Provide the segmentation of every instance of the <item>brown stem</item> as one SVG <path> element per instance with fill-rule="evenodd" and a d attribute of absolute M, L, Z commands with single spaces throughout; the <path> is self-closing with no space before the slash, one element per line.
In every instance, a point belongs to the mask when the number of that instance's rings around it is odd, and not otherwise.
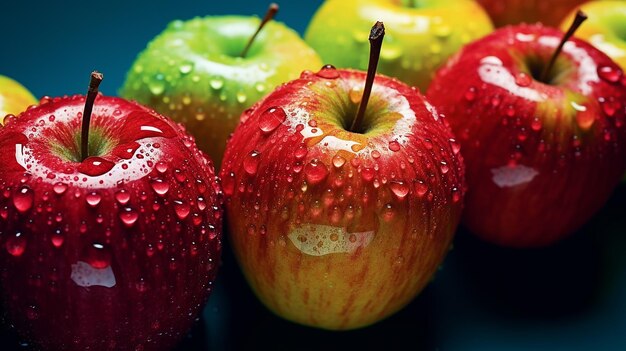
<path fill-rule="evenodd" d="M 370 55 L 365 85 L 357 114 L 352 123 L 350 131 L 357 133 L 359 132 L 365 113 L 370 96 L 373 85 L 380 56 L 385 30 L 383 22 L 377 21 L 372 28 L 369 36 L 370 46 Z"/>
<path fill-rule="evenodd" d="M 557 48 L 552 55 L 549 62 L 545 67 L 540 76 L 540 81 L 545 82 L 549 76 L 551 70 L 557 58 L 561 52 L 564 45 L 573 35 L 582 23 L 588 18 L 586 14 L 580 10 L 578 10 L 574 19 L 568 30 L 563 37 Z"/>
<path fill-rule="evenodd" d="M 97 71 L 93 71 L 90 77 L 90 81 L 85 104 L 82 118 L 81 135 L 81 161 L 85 160 L 89 155 L 89 132 L 90 122 L 93 106 L 98 93 L 98 88 L 100 84 L 103 79 L 103 75 Z"/>
<path fill-rule="evenodd" d="M 247 54 L 255 39 L 262 29 L 268 22 L 274 18 L 280 7 L 275 3 L 271 3 L 264 17 L 256 31 L 253 35 L 249 40 L 246 46 L 240 55 L 241 58 L 245 58 Z"/>

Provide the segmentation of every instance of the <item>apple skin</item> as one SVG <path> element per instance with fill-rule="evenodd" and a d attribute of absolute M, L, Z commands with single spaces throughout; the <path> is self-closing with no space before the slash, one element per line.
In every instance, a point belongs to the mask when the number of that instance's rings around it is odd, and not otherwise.
<path fill-rule="evenodd" d="M 588 43 L 578 39 L 572 39 L 566 43 L 552 70 L 550 85 L 533 78 L 548 61 L 563 35 L 560 31 L 539 25 L 522 25 L 500 29 L 488 36 L 467 46 L 450 60 L 438 73 L 426 95 L 447 118 L 462 146 L 467 169 L 468 190 L 463 222 L 472 231 L 487 241 L 511 247 L 534 247 L 552 244 L 580 227 L 605 203 L 626 168 L 626 133 L 623 101 L 626 97 L 626 83 L 621 70 L 611 59 Z"/>
<path fill-rule="evenodd" d="M 358 28 L 367 28 L 377 21 L 383 21 L 386 26 L 385 44 L 382 49 L 378 72 L 397 78 L 409 85 L 419 87 L 423 92 L 427 88 L 436 69 L 451 55 L 465 44 L 491 32 L 493 28 L 485 11 L 473 0 L 432 0 L 420 1 L 420 8 L 412 8 L 396 0 L 326 0 L 313 16 L 305 34 L 305 39 L 319 54 L 326 63 L 330 63 L 339 68 L 367 69 L 369 48 L 367 31 L 354 30 Z"/>
<path fill-rule="evenodd" d="M 182 122 L 195 138 L 199 148 L 208 153 L 218 169 L 222 159 L 227 139 L 233 131 L 242 112 L 269 92 L 277 85 L 295 78 L 305 69 L 317 69 L 323 65 L 319 57 L 296 33 L 282 23 L 272 21 L 267 24 L 256 39 L 246 58 L 238 57 L 259 24 L 259 18 L 236 16 L 214 16 L 170 23 L 166 30 L 153 39 L 135 61 L 120 92 L 121 96 L 147 105 L 178 122 Z"/>
<path fill-rule="evenodd" d="M 16 115 L 22 112 L 32 105 L 36 105 L 38 101 L 36 99 L 29 90 L 28 90 L 22 85 L 16 81 L 8 77 L 0 75 L 0 127 L 2 124 L 5 116 L 10 114 L 12 115 Z"/>
<path fill-rule="evenodd" d="M 97 155 L 76 163 L 81 118 L 85 99 L 82 95 L 43 100 L 39 106 L 29 109 L 0 129 L 0 234 L 0 272 L 1 294 L 7 319 L 27 341 L 49 350 L 75 349 L 106 350 L 167 350 L 187 333 L 209 294 L 217 272 L 221 249 L 221 191 L 211 163 L 197 148 L 182 127 L 144 107 L 119 98 L 98 96 L 95 103 L 90 132 L 90 154 Z"/>
<path fill-rule="evenodd" d="M 230 242 L 242 270 L 254 292 L 269 309 L 283 318 L 305 325 L 334 330 L 354 329 L 372 324 L 398 311 L 419 293 L 430 280 L 447 253 L 460 218 L 464 189 L 464 168 L 458 146 L 445 122 L 417 91 L 394 79 L 377 75 L 365 119 L 366 134 L 348 132 L 344 128 L 355 114 L 365 80 L 365 72 L 324 68 L 316 74 L 304 72 L 300 78 L 280 87 L 242 115 L 240 123 L 228 144 L 221 172 Z"/>
<path fill-rule="evenodd" d="M 488 13 L 496 27 L 501 27 L 513 24 L 540 22 L 548 26 L 557 26 L 568 12 L 589 0 L 508 0 L 504 1 L 500 0 L 476 0 Z"/>

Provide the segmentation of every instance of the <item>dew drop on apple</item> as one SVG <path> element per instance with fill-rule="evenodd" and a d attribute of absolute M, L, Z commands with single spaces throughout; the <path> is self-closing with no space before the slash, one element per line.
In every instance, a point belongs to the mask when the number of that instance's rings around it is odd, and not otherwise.
<path fill-rule="evenodd" d="M 156 96 L 160 95 L 164 92 L 165 88 L 165 82 L 159 79 L 155 79 L 148 82 L 148 88 L 151 93 Z"/>
<path fill-rule="evenodd" d="M 392 181 L 388 184 L 391 190 L 396 197 L 401 200 L 405 198 L 408 194 L 410 190 L 408 185 L 405 183 L 401 181 Z"/>
<path fill-rule="evenodd" d="M 228 173 L 222 180 L 222 186 L 224 194 L 228 196 L 232 195 L 234 192 L 236 181 L 234 172 L 228 172 Z"/>
<path fill-rule="evenodd" d="M 184 220 L 188 216 L 190 212 L 190 208 L 189 204 L 181 200 L 175 200 L 174 203 L 174 209 L 177 216 L 180 220 Z"/>
<path fill-rule="evenodd" d="M 397 45 L 390 44 L 388 43 L 387 45 L 383 45 L 380 55 L 382 59 L 389 61 L 395 60 L 401 57 L 403 53 L 403 51 L 401 47 Z"/>
<path fill-rule="evenodd" d="M 62 195 L 67 190 L 68 186 L 65 184 L 61 182 L 60 182 L 53 184 L 53 189 L 54 193 L 58 195 Z"/>
<path fill-rule="evenodd" d="M 92 267 L 96 269 L 104 269 L 110 266 L 111 262 L 111 255 L 110 251 L 106 245 L 101 243 L 96 242 L 86 246 L 84 252 L 82 260 L 88 264 Z"/>
<path fill-rule="evenodd" d="M 209 79 L 209 83 L 210 87 L 215 90 L 220 90 L 224 85 L 224 80 L 221 78 L 217 77 Z"/>
<path fill-rule="evenodd" d="M 601 99 L 600 104 L 601 102 L 602 109 L 605 114 L 609 117 L 613 117 L 618 109 L 620 104 L 612 98 L 608 99 Z"/>
<path fill-rule="evenodd" d="M 394 141 L 390 141 L 388 146 L 391 151 L 396 152 L 400 150 L 400 145 L 397 141 L 393 140 Z"/>
<path fill-rule="evenodd" d="M 15 207 L 20 213 L 24 213 L 30 210 L 33 204 L 33 199 L 34 195 L 32 190 L 26 185 L 22 185 L 16 192 L 13 198 L 13 203 Z"/>
<path fill-rule="evenodd" d="M 304 169 L 305 176 L 308 183 L 314 185 L 319 183 L 323 181 L 327 176 L 329 172 L 326 166 L 323 162 L 319 162 L 318 160 L 313 160 L 307 164 Z"/>
<path fill-rule="evenodd" d="M 165 195 L 169 191 L 169 187 L 170 187 L 169 183 L 159 178 L 155 178 L 157 179 L 152 179 L 150 182 L 152 188 L 155 192 L 156 193 L 161 196 Z"/>
<path fill-rule="evenodd" d="M 237 92 L 236 95 L 236 100 L 241 104 L 245 103 L 247 100 L 247 95 L 245 93 L 241 92 Z"/>
<path fill-rule="evenodd" d="M 335 79 L 339 77 L 339 73 L 335 67 L 335 66 L 328 64 L 326 66 L 325 64 L 317 74 L 319 77 L 327 79 Z"/>
<path fill-rule="evenodd" d="M 263 133 L 268 134 L 272 132 L 285 121 L 286 117 L 286 113 L 282 108 L 274 106 L 269 108 L 262 113 L 261 114 L 259 120 L 259 128 Z"/>
<path fill-rule="evenodd" d="M 193 70 L 194 66 L 192 62 L 185 62 L 179 66 L 179 72 L 184 75 L 188 74 Z"/>
<path fill-rule="evenodd" d="M 362 100 L 363 92 L 363 88 L 358 86 L 353 86 L 349 91 L 349 97 L 352 103 L 357 104 Z"/>
<path fill-rule="evenodd" d="M 452 190 L 452 199 L 453 203 L 455 203 L 459 202 L 461 198 L 461 194 L 458 188 L 457 187 L 453 187 Z"/>
<path fill-rule="evenodd" d="M 101 199 L 101 195 L 96 192 L 90 192 L 92 193 L 88 193 L 85 197 L 87 204 L 92 207 L 95 207 L 100 203 Z"/>
<path fill-rule="evenodd" d="M 129 193 L 125 190 L 124 189 L 117 191 L 115 194 L 115 198 L 117 202 L 121 205 L 123 205 L 127 204 L 130 199 L 130 193 Z"/>
<path fill-rule="evenodd" d="M 127 207 L 126 207 L 121 210 L 121 211 L 119 215 L 120 220 L 128 227 L 132 227 L 135 223 L 139 217 L 138 213 L 131 208 Z"/>
<path fill-rule="evenodd" d="M 362 169 L 361 170 L 361 175 L 362 179 L 368 182 L 369 182 L 373 179 L 375 175 L 375 170 L 372 168 L 366 167 Z"/>
<path fill-rule="evenodd" d="M 609 66 L 600 66 L 597 71 L 599 77 L 611 83 L 615 83 L 619 81 L 622 75 L 622 71 L 620 69 Z"/>
<path fill-rule="evenodd" d="M 24 252 L 26 247 L 26 241 L 24 235 L 17 231 L 14 235 L 9 237 L 6 242 L 5 247 L 8 253 L 13 256 L 17 257 L 21 256 Z"/>
<path fill-rule="evenodd" d="M 475 100 L 477 92 L 477 90 L 475 87 L 471 86 L 471 88 L 470 86 L 466 92 L 465 91 L 464 97 L 466 100 L 466 101 L 470 102 Z"/>
<path fill-rule="evenodd" d="M 115 164 L 112 162 L 107 160 L 100 157 L 90 156 L 80 163 L 77 169 L 79 172 L 91 176 L 100 176 L 111 170 Z"/>
<path fill-rule="evenodd" d="M 415 185 L 415 188 L 417 195 L 421 197 L 421 196 L 425 195 L 428 190 L 428 186 L 422 181 L 418 181 Z"/>
<path fill-rule="evenodd" d="M 168 167 L 166 163 L 162 161 L 160 161 L 156 163 L 156 170 L 160 173 L 165 173 L 168 169 Z"/>
<path fill-rule="evenodd" d="M 346 160 L 341 156 L 337 154 L 332 159 L 333 166 L 336 168 L 340 168 L 345 164 Z"/>
<path fill-rule="evenodd" d="M 61 230 L 56 230 L 51 236 L 51 241 L 54 247 L 58 248 L 62 246 L 64 242 L 64 236 Z"/>
<path fill-rule="evenodd" d="M 538 117 L 534 117 L 532 121 L 531 122 L 531 128 L 533 131 L 537 131 L 541 130 L 542 126 L 542 122 L 541 121 Z"/>
<path fill-rule="evenodd" d="M 490 100 L 492 108 L 493 107 L 498 107 L 500 105 L 501 99 L 498 95 L 494 96 Z"/>
<path fill-rule="evenodd" d="M 521 72 L 516 75 L 515 80 L 516 84 L 521 87 L 528 87 L 531 83 L 532 82 L 531 77 L 527 74 L 523 72 Z"/>
<path fill-rule="evenodd" d="M 254 150 L 247 155 L 246 156 L 243 161 L 243 165 L 244 169 L 247 174 L 252 175 L 256 174 L 258 167 L 260 157 L 260 153 L 258 151 Z"/>

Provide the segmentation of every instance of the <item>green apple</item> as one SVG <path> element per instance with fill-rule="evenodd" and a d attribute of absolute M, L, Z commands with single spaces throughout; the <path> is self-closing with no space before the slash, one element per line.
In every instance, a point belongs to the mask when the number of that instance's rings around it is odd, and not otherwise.
<path fill-rule="evenodd" d="M 198 146 L 209 155 L 219 168 L 227 139 L 237 125 L 242 112 L 280 84 L 298 77 L 303 70 L 319 69 L 322 63 L 319 57 L 301 38 L 297 33 L 283 24 L 273 21 L 269 22 L 256 38 L 245 57 L 241 57 L 241 53 L 259 26 L 261 19 L 254 17 L 230 16 L 210 16 L 186 21 L 175 20 L 160 34 L 149 43 L 147 48 L 139 55 L 129 72 L 120 93 L 124 97 L 147 105 L 179 122 L 183 123 L 196 139 Z"/>
<path fill-rule="evenodd" d="M 491 32 L 493 28 L 489 18 L 485 12 L 476 2 L 469 0 L 429 0 L 411 1 L 389 0 L 327 0 L 316 12 L 305 34 L 305 39 L 320 55 L 325 62 L 343 68 L 367 69 L 368 33 L 361 30 L 377 20 L 384 21 L 388 30 L 379 65 L 379 73 L 395 77 L 408 84 L 425 90 L 437 68 L 451 55 L 465 44 Z"/>
<path fill-rule="evenodd" d="M 0 125 L 2 125 L 3 120 L 6 115 L 11 114 L 16 115 L 24 111 L 28 106 L 37 104 L 38 102 L 29 90 L 26 89 L 23 85 L 8 77 L 0 75 Z"/>
<path fill-rule="evenodd" d="M 576 36 L 586 40 L 605 53 L 615 61 L 622 69 L 626 68 L 626 2 L 622 1 L 594 1 L 583 5 L 579 8 L 588 15 L 588 19 L 584 25 L 578 30 Z M 565 30 L 571 21 L 576 11 L 574 11 L 565 18 L 561 24 L 561 28 Z"/>

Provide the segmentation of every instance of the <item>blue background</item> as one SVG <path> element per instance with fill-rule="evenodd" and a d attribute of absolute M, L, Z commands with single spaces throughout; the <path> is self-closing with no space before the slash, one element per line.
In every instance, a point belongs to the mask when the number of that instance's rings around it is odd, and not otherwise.
<path fill-rule="evenodd" d="M 203 313 L 204 317 L 180 346 L 180 350 L 274 348 L 285 349 L 396 348 L 407 344 L 410 349 L 465 350 L 626 350 L 626 188 L 622 185 L 602 211 L 580 231 L 553 247 L 535 250 L 513 250 L 500 248 L 481 242 L 462 229 L 457 234 L 454 247 L 432 283 L 405 309 L 388 319 L 369 328 L 351 332 L 335 333 L 306 328 L 283 321 L 266 310 L 252 295 L 227 248 L 216 289 Z M 0 11 L 2 34 L 0 57 L 0 74 L 10 76 L 27 86 L 37 97 L 84 93 L 90 70 L 97 69 L 106 74 L 100 90 L 113 96 L 122 84 L 126 72 L 140 50 L 172 20 L 205 15 L 238 14 L 246 15 L 263 14 L 268 4 L 264 1 L 116 1 L 103 2 L 74 1 L 56 2 L 3 2 Z M 321 0 L 310 1 L 283 1 L 277 19 L 302 33 Z M 0 349 L 17 348 L 18 340 L 12 333 L 5 331 L 0 335 Z"/>

